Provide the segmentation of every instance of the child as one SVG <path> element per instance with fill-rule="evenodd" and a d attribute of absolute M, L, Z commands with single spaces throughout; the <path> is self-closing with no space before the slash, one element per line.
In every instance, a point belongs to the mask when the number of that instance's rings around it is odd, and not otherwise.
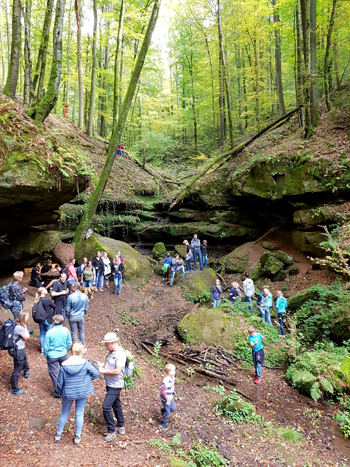
<path fill-rule="evenodd" d="M 173 285 L 173 281 L 176 271 L 181 270 L 184 277 L 186 274 L 182 261 L 180 261 L 179 256 L 178 254 L 175 254 L 175 256 L 172 260 L 170 268 L 170 284 L 171 288 Z"/>
<path fill-rule="evenodd" d="M 263 320 L 265 320 L 268 324 L 272 326 L 270 311 L 270 309 L 272 306 L 272 296 L 268 288 L 264 288 L 263 291 L 258 298 L 257 302 L 259 311 L 261 312 L 261 316 Z"/>
<path fill-rule="evenodd" d="M 285 338 L 284 325 L 283 321 L 286 314 L 286 310 L 287 306 L 288 306 L 287 301 L 283 296 L 283 295 L 282 291 L 277 291 L 277 296 L 276 305 L 280 327 L 280 333 L 279 337 Z"/>
<path fill-rule="evenodd" d="M 167 253 L 167 255 L 163 262 L 162 269 L 166 277 L 162 280 L 165 280 L 166 279 L 168 275 L 168 270 L 170 273 L 171 258 L 171 257 L 170 253 Z"/>
<path fill-rule="evenodd" d="M 237 282 L 233 282 L 231 283 L 232 287 L 230 290 L 229 300 L 235 304 L 240 303 L 242 295 L 240 290 L 239 285 Z"/>
<path fill-rule="evenodd" d="M 213 304 L 213 308 L 216 308 L 220 306 L 221 299 L 222 287 L 220 282 L 221 281 L 217 279 L 215 285 L 212 286 L 211 293 L 211 297 Z"/>
<path fill-rule="evenodd" d="M 202 263 L 204 268 L 207 268 L 208 253 L 207 252 L 207 240 L 203 240 L 201 247 L 200 246 L 202 257 Z"/>
<path fill-rule="evenodd" d="M 166 430 L 168 429 L 166 422 L 171 412 L 177 411 L 177 408 L 173 398 L 173 394 L 175 393 L 175 389 L 174 385 L 175 381 L 175 375 L 176 369 L 173 364 L 166 364 L 163 369 L 164 378 L 161 384 L 160 391 L 160 398 L 163 404 L 162 415 L 160 426 L 161 429 Z"/>
<path fill-rule="evenodd" d="M 249 343 L 252 348 L 252 353 L 255 370 L 255 375 L 253 378 L 255 384 L 259 384 L 261 381 L 261 372 L 262 366 L 264 362 L 264 352 L 262 342 L 266 338 L 259 333 L 257 333 L 254 327 L 250 326 L 248 329 L 249 337 L 248 336 Z"/>

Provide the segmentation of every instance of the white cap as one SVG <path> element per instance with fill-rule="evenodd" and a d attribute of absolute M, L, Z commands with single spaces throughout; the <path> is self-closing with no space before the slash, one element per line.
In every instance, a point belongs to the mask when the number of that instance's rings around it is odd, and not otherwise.
<path fill-rule="evenodd" d="M 118 341 L 119 339 L 116 334 L 117 333 L 111 332 L 109 333 L 107 333 L 104 337 L 103 343 L 110 343 Z"/>

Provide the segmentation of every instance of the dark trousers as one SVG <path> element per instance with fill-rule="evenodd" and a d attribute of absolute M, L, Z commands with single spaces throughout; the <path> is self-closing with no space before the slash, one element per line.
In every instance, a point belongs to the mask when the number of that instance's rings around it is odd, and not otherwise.
<path fill-rule="evenodd" d="M 53 358 L 47 357 L 47 362 L 49 374 L 52 380 L 53 384 L 53 388 L 54 392 L 58 395 L 57 388 L 57 382 L 59 371 L 59 365 L 61 365 L 66 359 L 67 361 L 67 355 L 65 355 L 57 358 Z"/>
<path fill-rule="evenodd" d="M 170 413 L 175 411 L 178 409 L 173 398 L 170 403 L 171 404 L 166 404 L 166 400 L 164 400 L 162 399 L 163 406 L 161 423 L 165 425 L 166 423 L 167 418 L 169 417 Z"/>
<path fill-rule="evenodd" d="M 280 326 L 280 335 L 285 335 L 284 326 L 284 321 L 285 313 L 278 313 L 278 318 Z"/>
<path fill-rule="evenodd" d="M 33 277 L 32 282 L 33 282 L 35 287 L 38 288 L 42 287 L 43 286 L 41 282 L 38 280 L 40 279 L 34 278 Z"/>
<path fill-rule="evenodd" d="M 124 427 L 124 419 L 122 409 L 122 405 L 120 399 L 120 394 L 123 388 L 113 388 L 107 386 L 106 388 L 107 392 L 102 407 L 105 421 L 108 433 L 113 433 L 116 429 L 113 415 L 113 411 L 117 420 L 117 427 Z"/>
<path fill-rule="evenodd" d="M 20 375 L 23 370 L 25 373 L 29 371 L 29 366 L 27 361 L 27 357 L 24 349 L 18 349 L 15 351 L 14 362 L 14 370 L 11 379 L 11 387 L 13 391 L 17 391 L 20 389 L 18 385 L 18 380 Z"/>

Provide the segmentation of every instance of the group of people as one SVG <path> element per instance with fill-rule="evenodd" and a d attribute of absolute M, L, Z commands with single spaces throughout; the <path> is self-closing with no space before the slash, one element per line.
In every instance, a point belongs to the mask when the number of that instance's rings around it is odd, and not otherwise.
<path fill-rule="evenodd" d="M 266 321 L 269 325 L 272 325 L 270 310 L 273 306 L 273 298 L 269 289 L 266 286 L 257 298 L 257 303 L 262 319 Z M 287 301 L 283 295 L 282 291 L 277 291 L 276 307 L 278 319 L 280 327 L 280 337 L 285 338 L 284 319 L 286 315 L 286 310 L 288 306 Z M 242 284 L 242 287 L 245 301 L 249 304 L 248 306 L 251 312 L 253 312 L 252 304 L 252 298 L 255 294 L 255 288 L 254 283 L 249 276 L 249 273 L 245 273 L 245 279 Z M 220 306 L 223 290 L 220 280 L 217 279 L 211 290 L 211 298 L 213 305 L 213 309 Z M 231 287 L 228 298 L 233 304 L 233 310 L 236 305 L 242 301 L 242 291 L 237 281 L 231 282 Z"/>
<path fill-rule="evenodd" d="M 190 244 L 186 239 L 182 243 L 187 246 L 185 260 L 185 265 L 179 255 L 180 254 L 175 254 L 174 258 L 172 258 L 169 252 L 163 262 L 162 268 L 164 273 L 167 275 L 168 282 L 172 287 L 175 275 L 177 271 L 181 271 L 184 276 L 193 271 L 191 261 L 194 261 L 194 270 L 197 270 L 197 260 L 201 271 L 208 266 L 208 262 L 207 241 L 205 240 L 201 243 L 196 233 L 193 237 Z"/>

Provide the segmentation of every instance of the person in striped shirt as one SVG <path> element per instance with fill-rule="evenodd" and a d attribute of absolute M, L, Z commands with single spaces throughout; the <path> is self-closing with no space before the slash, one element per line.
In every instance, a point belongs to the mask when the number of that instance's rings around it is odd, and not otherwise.
<path fill-rule="evenodd" d="M 166 364 L 163 369 L 164 378 L 161 384 L 160 391 L 160 398 L 163 404 L 162 415 L 160 426 L 161 429 L 166 430 L 168 429 L 166 422 L 171 412 L 177 411 L 177 408 L 173 396 L 175 392 L 175 386 L 174 388 L 176 367 L 172 364 Z"/>

